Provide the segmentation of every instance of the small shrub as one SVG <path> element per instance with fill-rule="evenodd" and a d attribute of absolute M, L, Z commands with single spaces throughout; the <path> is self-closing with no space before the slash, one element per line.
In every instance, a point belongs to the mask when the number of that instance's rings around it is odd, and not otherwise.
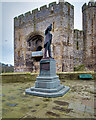
<path fill-rule="evenodd" d="M 85 66 L 82 64 L 83 65 L 75 66 L 74 67 L 74 71 L 84 71 L 85 70 Z"/>

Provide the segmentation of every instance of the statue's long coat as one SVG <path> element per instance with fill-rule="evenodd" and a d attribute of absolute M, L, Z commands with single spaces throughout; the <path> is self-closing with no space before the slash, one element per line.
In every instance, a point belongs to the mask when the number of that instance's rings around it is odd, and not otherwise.
<path fill-rule="evenodd" d="M 50 43 L 51 44 L 52 39 L 52 35 L 49 31 L 45 36 L 44 43 L 44 49 L 46 47 L 47 43 Z"/>

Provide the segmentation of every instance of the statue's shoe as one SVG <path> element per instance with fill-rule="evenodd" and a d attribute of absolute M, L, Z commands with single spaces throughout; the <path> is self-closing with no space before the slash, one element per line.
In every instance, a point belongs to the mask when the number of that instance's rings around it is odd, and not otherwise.
<path fill-rule="evenodd" d="M 55 58 L 51 57 L 49 58 L 53 59 Z"/>

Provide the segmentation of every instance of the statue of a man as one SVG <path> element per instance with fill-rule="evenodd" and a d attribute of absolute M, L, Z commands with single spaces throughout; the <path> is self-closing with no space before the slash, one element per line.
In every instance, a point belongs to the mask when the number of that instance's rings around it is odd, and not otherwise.
<path fill-rule="evenodd" d="M 44 58 L 47 58 L 47 51 L 48 49 L 48 54 L 50 58 L 52 58 L 51 53 L 51 46 L 52 38 L 52 34 L 50 32 L 52 29 L 52 24 L 50 24 L 45 31 L 45 35 L 44 44 L 44 49 L 45 47 L 44 52 Z"/>

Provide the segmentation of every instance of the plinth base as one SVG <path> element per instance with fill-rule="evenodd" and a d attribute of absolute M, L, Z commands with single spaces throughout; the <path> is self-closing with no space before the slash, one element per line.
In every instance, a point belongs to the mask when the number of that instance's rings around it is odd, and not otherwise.
<path fill-rule="evenodd" d="M 60 97 L 64 95 L 67 91 L 69 91 L 70 88 L 66 86 L 62 85 L 60 85 L 59 75 L 58 77 L 56 74 L 56 61 L 54 59 L 50 58 L 45 58 L 47 59 L 42 59 L 40 62 L 40 73 L 38 77 L 37 77 L 35 82 L 35 86 L 25 90 L 25 93 L 31 95 L 43 97 Z"/>
<path fill-rule="evenodd" d="M 54 97 L 60 97 L 67 93 L 68 92 L 70 88 L 66 86 L 61 85 L 55 89 L 43 89 L 45 88 L 41 89 L 43 88 L 38 88 L 32 87 L 28 89 L 25 90 L 25 93 L 31 95 L 43 97 L 51 97 L 49 98 Z"/>

